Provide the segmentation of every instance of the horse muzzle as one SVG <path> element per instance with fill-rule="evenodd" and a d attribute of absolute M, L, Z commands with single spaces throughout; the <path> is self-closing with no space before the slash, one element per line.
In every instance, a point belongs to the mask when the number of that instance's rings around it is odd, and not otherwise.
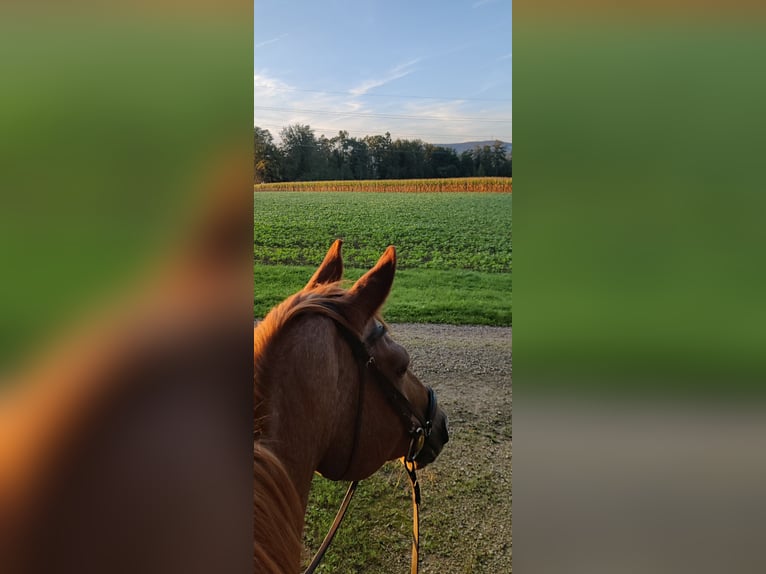
<path fill-rule="evenodd" d="M 414 459 L 416 469 L 422 468 L 434 461 L 441 451 L 443 447 L 449 440 L 448 421 L 446 413 L 440 408 L 438 408 L 434 417 L 430 434 L 426 439 L 422 448 Z"/>

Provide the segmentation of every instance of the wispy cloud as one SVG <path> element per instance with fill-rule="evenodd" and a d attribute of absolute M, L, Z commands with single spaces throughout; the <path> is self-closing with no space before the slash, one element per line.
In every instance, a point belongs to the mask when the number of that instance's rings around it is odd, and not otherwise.
<path fill-rule="evenodd" d="M 415 71 L 414 66 L 423 58 L 416 58 L 398 65 L 391 69 L 383 75 L 377 78 L 367 80 L 351 89 L 350 93 L 355 96 L 360 96 L 366 94 L 371 90 L 408 75 Z"/>
<path fill-rule="evenodd" d="M 473 3 L 472 6 L 473 8 L 477 8 L 485 5 L 488 4 L 496 2 L 498 0 L 477 0 L 479 1 Z"/>
<path fill-rule="evenodd" d="M 254 72 L 254 90 L 255 102 L 260 98 L 271 98 L 287 90 L 293 89 L 288 84 L 277 78 L 269 75 L 268 71 Z"/>
<path fill-rule="evenodd" d="M 379 85 L 412 72 L 420 59 L 414 59 L 394 67 L 374 81 L 370 80 L 356 86 L 355 90 L 322 91 L 292 84 L 289 80 L 266 69 L 256 70 L 254 74 L 254 91 L 255 97 L 254 124 L 269 130 L 278 142 L 281 128 L 297 123 L 311 125 L 318 137 L 322 135 L 331 138 L 343 129 L 354 137 L 390 132 L 393 138 L 421 139 L 433 143 L 445 143 L 491 139 L 496 138 L 511 141 L 511 123 L 501 118 L 510 118 L 510 109 L 506 103 L 478 102 L 469 99 L 453 99 L 434 101 L 401 98 L 365 97 L 362 88 L 371 89 L 373 84 Z"/>
<path fill-rule="evenodd" d="M 491 139 L 500 139 L 511 141 L 511 121 L 498 121 L 500 117 L 510 119 L 511 114 L 499 107 L 477 105 L 466 100 L 454 99 L 437 102 L 410 102 L 402 108 L 401 112 L 413 117 L 409 120 L 397 122 L 394 128 L 400 128 L 404 134 L 422 132 L 421 138 L 432 143 L 450 143 Z M 465 117 L 472 117 L 472 121 L 465 121 Z"/>
<path fill-rule="evenodd" d="M 512 53 L 509 53 L 502 56 L 501 56 L 496 60 L 501 61 L 512 59 Z"/>
<path fill-rule="evenodd" d="M 276 42 L 287 36 L 286 32 L 285 34 L 281 34 L 280 36 L 267 40 L 258 43 L 254 45 L 254 48 L 259 48 Z"/>

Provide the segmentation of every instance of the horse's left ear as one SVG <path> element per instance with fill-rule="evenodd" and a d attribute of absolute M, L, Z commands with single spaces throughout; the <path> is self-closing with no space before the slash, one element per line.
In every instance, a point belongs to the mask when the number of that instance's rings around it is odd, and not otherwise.
<path fill-rule="evenodd" d="M 396 266 L 396 252 L 394 246 L 389 246 L 373 268 L 360 278 L 348 292 L 349 312 L 353 314 L 358 326 L 362 327 L 384 303 L 390 291 L 394 278 Z"/>
<path fill-rule="evenodd" d="M 304 290 L 310 290 L 322 284 L 337 282 L 342 278 L 343 270 L 343 264 L 341 252 L 342 240 L 337 238 L 330 248 L 321 264 L 304 288 Z"/>

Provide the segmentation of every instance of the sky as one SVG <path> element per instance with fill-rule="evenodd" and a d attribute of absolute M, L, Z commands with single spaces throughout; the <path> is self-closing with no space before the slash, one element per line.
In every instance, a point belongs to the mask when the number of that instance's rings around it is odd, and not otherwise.
<path fill-rule="evenodd" d="M 352 138 L 389 132 L 393 138 L 419 139 L 431 143 L 452 143 L 498 139 L 512 143 L 512 0 L 254 0 L 254 125 L 270 130 L 276 141 L 281 128 L 294 123 L 309 124 L 318 136 L 333 137 L 345 129 Z"/>

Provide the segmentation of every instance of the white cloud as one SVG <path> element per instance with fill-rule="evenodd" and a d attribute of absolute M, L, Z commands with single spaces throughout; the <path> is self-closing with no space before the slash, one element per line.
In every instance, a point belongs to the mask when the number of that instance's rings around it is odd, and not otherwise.
<path fill-rule="evenodd" d="M 415 71 L 413 68 L 422 58 L 416 58 L 407 62 L 398 65 L 391 69 L 381 77 L 367 80 L 350 90 L 351 94 L 356 96 L 360 96 L 365 94 L 374 88 L 384 85 L 390 82 L 408 75 Z"/>
<path fill-rule="evenodd" d="M 270 131 L 278 142 L 281 128 L 297 123 L 309 124 L 318 136 L 334 137 L 341 130 L 346 130 L 352 138 L 390 132 L 393 138 L 419 139 L 433 143 L 450 143 L 498 138 L 511 141 L 511 123 L 500 119 L 512 117 L 507 104 L 455 99 L 435 101 L 366 96 L 358 89 L 364 85 L 357 85 L 355 91 L 336 86 L 333 91 L 305 91 L 304 87 L 316 90 L 317 86 L 295 86 L 265 70 L 257 70 L 254 75 L 254 124 Z M 391 69 L 383 78 L 411 72 L 418 60 L 411 60 Z M 467 122 L 465 118 L 476 118 Z"/>
<path fill-rule="evenodd" d="M 276 42 L 288 35 L 286 34 L 281 34 L 280 36 L 267 40 L 258 43 L 254 45 L 254 48 L 259 48 Z"/>
<path fill-rule="evenodd" d="M 260 98 L 271 98 L 287 90 L 293 89 L 289 85 L 275 77 L 269 76 L 267 70 L 260 73 L 254 73 L 254 93 L 255 101 L 258 102 Z"/>

